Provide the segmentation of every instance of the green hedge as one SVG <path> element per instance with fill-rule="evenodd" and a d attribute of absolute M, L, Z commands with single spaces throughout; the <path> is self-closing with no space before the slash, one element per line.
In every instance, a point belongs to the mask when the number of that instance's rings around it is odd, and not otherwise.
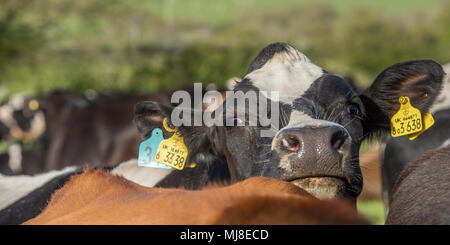
<path fill-rule="evenodd" d="M 64 88 L 80 94 L 88 89 L 105 90 L 118 90 L 137 93 L 168 91 L 189 86 L 194 82 L 215 83 L 222 87 L 228 78 L 244 75 L 251 61 L 263 47 L 272 42 L 283 41 L 293 44 L 319 65 L 330 71 L 345 75 L 353 75 L 360 86 L 367 86 L 381 70 L 394 63 L 413 58 L 431 58 L 443 63 L 450 62 L 450 2 L 442 0 L 436 7 L 404 12 L 395 12 L 365 7 L 354 7 L 338 11 L 336 6 L 324 4 L 287 4 L 255 11 L 245 11 L 240 15 L 230 14 L 230 20 L 222 23 L 216 21 L 213 25 L 202 20 L 182 18 L 182 23 L 168 25 L 160 17 L 151 14 L 153 10 L 145 12 L 145 1 L 133 1 L 133 8 L 123 3 L 114 7 L 101 5 L 101 1 L 85 0 L 75 3 L 48 0 L 35 1 L 13 0 L 0 0 L 0 87 L 6 88 L 8 93 L 24 91 L 43 96 L 55 88 Z M 47 10 L 48 15 L 41 15 L 43 9 Z"/>

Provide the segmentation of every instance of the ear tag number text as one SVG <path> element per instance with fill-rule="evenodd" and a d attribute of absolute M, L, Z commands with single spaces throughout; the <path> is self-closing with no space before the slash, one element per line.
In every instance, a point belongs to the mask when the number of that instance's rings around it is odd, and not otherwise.
<path fill-rule="evenodd" d="M 391 119 L 391 137 L 397 137 L 411 134 L 416 133 L 421 131 L 423 127 L 423 123 L 420 110 L 412 106 L 408 97 L 407 96 L 403 96 L 399 98 L 400 108 L 397 113 L 395 113 Z"/>
<path fill-rule="evenodd" d="M 180 170 L 184 169 L 188 154 L 188 150 L 184 142 L 183 138 L 178 130 L 170 128 L 167 124 L 167 118 L 165 118 L 163 122 L 164 129 L 169 132 L 173 132 L 173 135 L 169 138 L 164 140 L 160 143 L 155 156 L 155 161 L 166 165 L 176 169 Z"/>
<path fill-rule="evenodd" d="M 430 112 L 429 112 L 424 115 L 422 120 L 423 122 L 423 126 L 422 130 L 416 133 L 415 133 L 408 135 L 409 140 L 413 140 L 416 138 L 425 131 L 431 127 L 434 123 L 434 119 L 431 114 Z"/>

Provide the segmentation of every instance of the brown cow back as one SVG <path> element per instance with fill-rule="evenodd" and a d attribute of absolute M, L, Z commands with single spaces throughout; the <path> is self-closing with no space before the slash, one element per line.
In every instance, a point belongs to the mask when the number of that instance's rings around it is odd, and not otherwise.
<path fill-rule="evenodd" d="M 353 206 L 344 201 L 332 200 L 323 201 L 315 198 L 293 184 L 275 179 L 260 177 L 256 177 L 228 186 L 211 186 L 202 190 L 194 191 L 181 189 L 147 188 L 133 183 L 123 178 L 112 175 L 105 171 L 88 169 L 82 174 L 74 177 L 62 188 L 53 195 L 48 206 L 39 216 L 24 223 L 27 224 L 110 224 L 133 225 L 141 224 L 176 225 L 245 224 L 367 224 L 366 220 L 359 216 Z"/>

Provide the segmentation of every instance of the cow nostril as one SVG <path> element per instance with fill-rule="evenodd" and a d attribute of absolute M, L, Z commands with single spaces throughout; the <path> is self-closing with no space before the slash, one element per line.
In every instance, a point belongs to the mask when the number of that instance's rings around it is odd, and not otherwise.
<path fill-rule="evenodd" d="M 288 151 L 297 152 L 300 148 L 301 144 L 300 140 L 296 137 L 292 135 L 288 135 L 281 140 L 281 144 L 282 148 Z"/>
<path fill-rule="evenodd" d="M 340 149 L 342 145 L 343 145 L 346 140 L 348 136 L 347 135 L 344 131 L 340 130 L 335 132 L 334 132 L 331 138 L 331 143 L 332 147 L 336 150 Z"/>

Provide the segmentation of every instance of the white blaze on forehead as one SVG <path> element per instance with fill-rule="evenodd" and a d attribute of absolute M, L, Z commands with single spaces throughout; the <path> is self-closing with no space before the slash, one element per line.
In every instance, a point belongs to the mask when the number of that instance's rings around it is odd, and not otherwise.
<path fill-rule="evenodd" d="M 323 69 L 313 63 L 303 54 L 294 48 L 289 46 L 287 51 L 283 52 L 278 52 L 259 69 L 253 71 L 245 76 L 244 78 L 249 79 L 255 87 L 259 88 L 262 91 L 267 91 L 270 96 L 270 91 L 279 92 L 279 100 L 286 103 L 291 104 L 294 100 L 302 95 L 311 85 L 317 78 L 321 77 L 324 73 Z"/>

